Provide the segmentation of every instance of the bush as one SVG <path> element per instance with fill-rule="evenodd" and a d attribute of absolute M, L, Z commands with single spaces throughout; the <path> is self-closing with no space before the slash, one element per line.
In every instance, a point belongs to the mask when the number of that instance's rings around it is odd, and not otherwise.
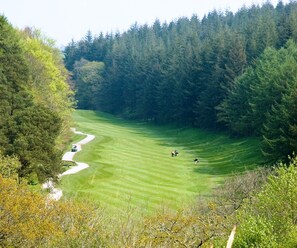
<path fill-rule="evenodd" d="M 270 247 L 296 247 L 297 235 L 297 159 L 293 158 L 288 166 L 282 164 L 275 170 L 275 174 L 270 176 L 267 182 L 259 193 L 255 194 L 251 201 L 245 203 L 243 208 L 238 213 L 237 217 L 240 224 L 238 233 L 236 236 L 235 241 L 236 247 L 267 247 L 268 242 Z"/>
<path fill-rule="evenodd" d="M 101 234 L 100 215 L 97 210 L 90 206 L 69 202 L 58 202 L 50 201 L 39 193 L 30 191 L 28 186 L 24 184 L 17 184 L 16 180 L 4 178 L 0 175 L 0 247 L 99 247 L 104 244 Z"/>

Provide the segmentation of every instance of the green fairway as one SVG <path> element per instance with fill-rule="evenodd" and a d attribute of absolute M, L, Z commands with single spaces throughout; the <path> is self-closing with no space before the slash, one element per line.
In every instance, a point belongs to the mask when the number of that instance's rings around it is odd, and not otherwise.
<path fill-rule="evenodd" d="M 227 136 L 194 129 L 181 129 L 174 127 L 156 126 L 138 122 L 127 121 L 98 112 L 88 111 L 75 111 L 74 118 L 77 130 L 97 136 L 94 140 L 82 147 L 82 151 L 75 155 L 75 161 L 88 163 L 90 167 L 76 174 L 63 177 L 61 187 L 66 198 L 76 198 L 80 200 L 88 200 L 98 202 L 109 210 L 124 210 L 129 207 L 150 211 L 161 205 L 176 208 L 194 199 L 198 194 L 208 194 L 215 186 L 232 173 L 254 168 L 260 163 L 261 159 L 258 140 L 252 139 L 231 139 Z M 171 158 L 171 150 L 179 150 L 179 155 Z M 197 156 L 200 161 L 196 166 L 193 161 Z"/>

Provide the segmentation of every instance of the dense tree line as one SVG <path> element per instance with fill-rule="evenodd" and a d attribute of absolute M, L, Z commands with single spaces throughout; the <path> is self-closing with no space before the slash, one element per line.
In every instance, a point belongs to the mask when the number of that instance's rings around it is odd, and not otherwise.
<path fill-rule="evenodd" d="M 66 83 L 67 73 L 62 64 L 61 55 L 51 42 L 35 30 L 16 31 L 2 15 L 0 21 L 0 236 L 0 246 L 7 247 L 122 247 L 194 247 L 225 246 L 228 236 L 233 225 L 238 224 L 234 247 L 295 247 L 297 242 L 296 215 L 297 161 L 294 157 L 287 166 L 281 166 L 272 173 L 262 169 L 234 177 L 215 192 L 213 197 L 176 212 L 164 210 L 140 220 L 133 219 L 134 208 L 126 212 L 124 218 L 108 218 L 99 208 L 68 202 L 49 202 L 46 198 L 15 179 L 24 178 L 31 180 L 35 177 L 42 181 L 46 178 L 55 176 L 60 170 L 61 140 L 69 126 L 69 116 L 72 104 L 72 93 Z M 191 19 L 183 18 L 169 24 L 156 21 L 152 27 L 133 25 L 129 31 L 122 34 L 109 35 L 93 38 L 89 32 L 84 41 L 69 44 L 65 51 L 67 67 L 72 71 L 80 107 L 98 109 L 132 118 L 158 122 L 217 129 L 226 128 L 235 135 L 261 135 L 263 139 L 263 152 L 274 160 L 290 153 L 296 145 L 296 64 L 297 56 L 296 35 L 296 4 L 293 2 L 285 6 L 281 2 L 274 8 L 269 4 L 241 10 L 234 15 L 228 12 L 223 14 L 214 11 L 200 21 L 195 15 Z"/>
<path fill-rule="evenodd" d="M 123 33 L 109 34 L 93 37 L 89 31 L 85 38 L 78 42 L 72 41 L 65 49 L 65 65 L 72 72 L 79 108 L 100 110 L 130 118 L 152 121 L 159 123 L 172 123 L 182 125 L 190 125 L 201 128 L 226 129 L 237 135 L 263 135 L 263 153 L 268 155 L 272 161 L 283 158 L 297 148 L 293 141 L 295 126 L 294 111 L 286 109 L 287 105 L 294 110 L 294 65 L 296 57 L 289 54 L 296 49 L 297 33 L 297 2 L 292 2 L 285 5 L 280 1 L 275 7 L 269 3 L 242 8 L 235 14 L 229 11 L 222 13 L 214 10 L 200 20 L 194 15 L 190 18 L 181 18 L 168 24 L 156 20 L 152 26 L 135 24 L 127 31 Z M 99 66 L 89 66 L 88 70 L 83 69 L 87 62 L 92 63 L 104 63 Z M 96 75 L 89 81 L 82 79 L 89 76 L 81 74 Z M 285 148 L 279 149 L 283 143 L 287 143 Z M 288 66 L 283 65 L 284 60 Z"/>
<path fill-rule="evenodd" d="M 68 75 L 63 63 L 61 54 L 48 39 L 44 38 L 38 31 L 29 29 L 22 31 L 15 30 L 8 22 L 4 16 L 0 16 L 0 96 L 0 155 L 16 157 L 20 164 L 15 167 L 19 178 L 25 178 L 30 181 L 43 181 L 47 178 L 56 176 L 59 172 L 61 168 L 61 154 L 62 142 L 59 138 L 66 135 L 66 129 L 68 133 L 71 110 L 73 105 L 72 94 L 67 82 Z M 7 173 L 12 169 L 7 167 Z"/>

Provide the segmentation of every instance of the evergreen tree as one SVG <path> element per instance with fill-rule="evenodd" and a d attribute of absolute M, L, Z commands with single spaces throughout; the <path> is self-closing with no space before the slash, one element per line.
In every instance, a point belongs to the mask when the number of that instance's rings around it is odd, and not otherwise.
<path fill-rule="evenodd" d="M 249 104 L 249 101 L 251 94 L 250 84 L 256 79 L 253 69 L 249 67 L 244 74 L 235 79 L 233 87 L 229 89 L 227 96 L 218 107 L 218 121 L 223 122 L 229 129 L 233 134 L 240 135 L 246 135 L 246 136 L 254 134 L 254 129 L 252 128 L 253 122 L 250 121 L 251 107 Z"/>
<path fill-rule="evenodd" d="M 200 70 L 199 79 L 203 87 L 201 90 L 199 98 L 196 104 L 195 110 L 196 114 L 196 124 L 198 127 L 209 128 L 216 128 L 217 124 L 217 112 L 216 107 L 220 104 L 222 97 L 222 90 L 220 86 L 220 83 L 222 75 L 221 60 L 222 59 L 223 43 L 224 43 L 218 35 L 218 36 L 210 40 L 202 47 L 201 51 Z"/>
<path fill-rule="evenodd" d="M 78 55 L 78 51 L 77 44 L 73 39 L 65 48 L 64 51 L 64 57 L 65 55 L 64 62 L 65 66 L 68 70 L 72 71 L 73 69 L 74 63 L 80 59 Z"/>
<path fill-rule="evenodd" d="M 0 125 L 0 147 L 4 152 L 11 150 L 11 142 L 14 138 L 14 132 L 9 131 L 14 126 L 13 119 L 16 114 L 21 113 L 27 108 L 33 106 L 32 97 L 29 93 L 28 86 L 29 79 L 28 68 L 26 64 L 16 31 L 10 26 L 4 16 L 0 16 L 0 31 L 1 35 L 0 44 L 0 91 L 1 95 L 0 102 L 0 114 L 1 118 Z"/>
<path fill-rule="evenodd" d="M 294 140 L 296 138 L 296 134 L 294 131 L 294 127 L 296 124 L 296 98 L 297 76 L 297 62 L 296 58 L 297 52 L 297 45 L 290 41 L 287 43 L 286 50 L 282 49 L 278 52 L 283 58 L 283 62 L 279 64 L 277 71 L 278 72 L 274 79 L 277 84 L 273 86 L 278 90 L 278 97 L 275 96 L 274 102 L 271 104 L 271 108 L 267 112 L 262 132 L 263 134 L 263 139 L 262 148 L 265 155 L 273 161 L 280 159 L 286 160 L 288 155 L 292 155 L 292 153 L 296 151 L 297 147 L 296 148 Z"/>
<path fill-rule="evenodd" d="M 253 5 L 249 8 L 243 7 L 236 14 L 229 11 L 224 13 L 214 10 L 200 20 L 194 15 L 190 18 L 180 18 L 167 24 L 156 20 L 152 26 L 135 24 L 126 32 L 103 36 L 94 37 L 90 34 L 79 42 L 68 46 L 66 50 L 65 62 L 70 69 L 77 60 L 91 58 L 98 62 L 104 62 L 105 68 L 97 94 L 93 95 L 97 104 L 94 108 L 131 118 L 183 125 L 192 125 L 204 128 L 228 128 L 232 134 L 241 135 L 262 135 L 277 128 L 268 122 L 273 112 L 278 111 L 282 112 L 288 98 L 288 88 L 292 89 L 288 80 L 284 80 L 279 72 L 283 70 L 279 65 L 285 62 L 288 56 L 286 50 L 276 51 L 286 44 L 288 39 L 296 40 L 297 3 L 293 2 L 284 4 L 280 1 L 276 7 L 268 2 L 261 5 Z M 290 123 L 288 129 L 295 130 L 294 123 Z M 275 138 L 266 134 L 267 140 Z M 286 139 L 291 139 L 287 133 Z"/>
<path fill-rule="evenodd" d="M 290 35 L 289 14 L 286 7 L 285 6 L 282 1 L 279 1 L 276 7 L 276 28 L 278 35 L 278 40 L 277 47 L 279 48 L 285 45 L 290 36 Z"/>
<path fill-rule="evenodd" d="M 38 106 L 33 106 L 15 115 L 13 119 L 13 125 L 7 127 L 10 135 L 13 134 L 13 139 L 10 140 L 10 149 L 7 150 L 8 154 L 16 154 L 19 158 L 21 163 L 21 167 L 19 170 L 19 177 L 27 177 L 28 179 L 33 181 L 37 177 L 39 181 L 43 182 L 50 178 L 55 178 L 61 171 L 61 152 L 55 147 L 56 139 L 60 133 L 61 127 L 61 120 L 58 115 L 46 108 L 40 105 Z"/>

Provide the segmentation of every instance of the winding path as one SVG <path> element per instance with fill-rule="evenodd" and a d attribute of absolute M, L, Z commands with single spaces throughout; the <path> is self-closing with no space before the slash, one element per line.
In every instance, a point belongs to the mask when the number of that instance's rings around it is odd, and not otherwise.
<path fill-rule="evenodd" d="M 63 156 L 62 160 L 65 161 L 74 161 L 73 158 L 76 153 L 82 150 L 82 145 L 86 144 L 94 139 L 95 137 L 94 135 L 86 134 L 75 130 L 75 128 L 70 129 L 75 133 L 77 134 L 86 135 L 86 136 L 87 137 L 75 144 L 73 144 L 77 146 L 77 151 L 75 152 L 66 152 Z M 43 189 L 49 189 L 50 191 L 48 198 L 54 200 L 58 201 L 62 196 L 63 194 L 62 190 L 54 187 L 54 183 L 50 180 L 49 181 L 45 183 L 42 185 Z M 75 162 L 76 164 L 77 165 L 57 176 L 60 178 L 65 175 L 75 174 L 76 173 L 80 171 L 89 167 L 89 165 L 85 163 L 79 162 Z"/>

